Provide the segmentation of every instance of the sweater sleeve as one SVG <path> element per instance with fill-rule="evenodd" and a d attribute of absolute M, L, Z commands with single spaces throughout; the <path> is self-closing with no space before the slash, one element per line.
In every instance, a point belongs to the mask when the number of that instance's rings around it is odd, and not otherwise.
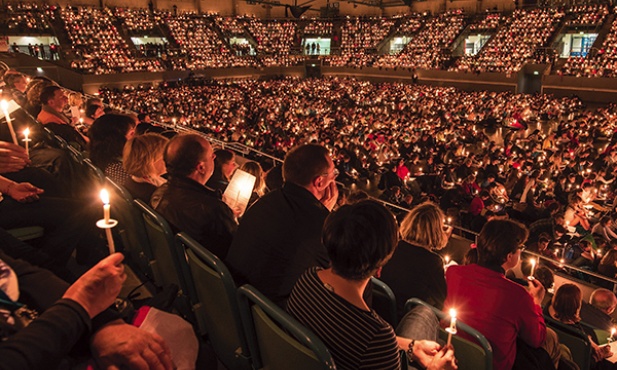
<path fill-rule="evenodd" d="M 523 297 L 519 310 L 519 336 L 524 342 L 533 347 L 537 348 L 541 346 L 545 340 L 546 334 L 546 326 L 543 315 L 542 308 L 534 303 L 531 297 L 525 292 L 526 297 Z"/>
<path fill-rule="evenodd" d="M 4 370 L 17 369 L 27 370 L 32 369 L 55 368 L 62 357 L 66 356 L 82 335 L 89 330 L 90 320 L 85 310 L 73 300 L 63 299 L 53 305 L 27 327 L 21 330 L 7 341 L 0 343 L 0 369 Z"/>

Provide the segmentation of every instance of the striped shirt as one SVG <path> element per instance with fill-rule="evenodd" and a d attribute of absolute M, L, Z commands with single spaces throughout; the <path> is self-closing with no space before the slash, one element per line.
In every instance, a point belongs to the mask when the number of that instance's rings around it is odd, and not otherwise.
<path fill-rule="evenodd" d="M 295 318 L 321 338 L 332 355 L 338 369 L 400 369 L 397 340 L 393 328 L 373 311 L 365 311 L 351 304 L 326 288 L 317 275 L 319 268 L 313 267 L 305 272 L 300 278 L 296 284 L 287 303 L 287 311 Z"/>

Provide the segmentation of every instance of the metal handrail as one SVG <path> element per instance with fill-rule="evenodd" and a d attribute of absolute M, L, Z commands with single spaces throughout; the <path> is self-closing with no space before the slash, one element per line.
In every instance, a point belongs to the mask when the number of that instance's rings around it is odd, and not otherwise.
<path fill-rule="evenodd" d="M 525 250 L 523 253 L 527 254 L 546 261 L 554 265 L 557 264 L 562 267 L 567 269 L 572 270 L 600 279 L 607 281 L 612 284 L 617 284 L 617 279 L 610 278 L 606 276 L 599 274 L 595 272 L 583 269 L 560 262 L 545 256 L 539 254 L 535 252 Z"/>

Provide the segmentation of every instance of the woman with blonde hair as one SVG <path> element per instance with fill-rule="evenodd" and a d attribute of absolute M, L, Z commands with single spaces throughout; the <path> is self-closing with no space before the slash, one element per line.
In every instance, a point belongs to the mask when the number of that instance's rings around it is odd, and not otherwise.
<path fill-rule="evenodd" d="M 70 111 L 71 119 L 71 124 L 74 126 L 79 123 L 80 118 L 82 118 L 83 99 L 81 94 L 77 92 L 72 92 L 68 94 L 68 106 Z"/>
<path fill-rule="evenodd" d="M 139 199 L 149 204 L 153 192 L 166 181 L 162 176 L 166 171 L 165 164 L 163 158 L 164 152 L 169 139 L 159 134 L 151 133 L 136 136 L 126 142 L 123 151 L 123 165 L 125 170 L 130 176 L 124 185 L 134 198 Z"/>
<path fill-rule="evenodd" d="M 249 206 L 255 202 L 266 193 L 266 189 L 265 176 L 264 172 L 261 166 L 258 162 L 252 161 L 247 161 L 239 168 L 242 170 L 256 177 L 256 179 L 251 196 L 249 202 Z"/>
<path fill-rule="evenodd" d="M 447 244 L 449 236 L 444 227 L 445 215 L 439 207 L 432 203 L 427 202 L 417 206 L 410 211 L 402 222 L 400 227 L 401 239 L 395 252 L 391 259 L 383 268 L 380 279 L 389 285 L 397 299 L 397 307 L 399 319 L 404 315 L 404 304 L 410 298 L 416 297 L 438 308 L 442 308 L 447 293 L 444 272 L 444 262 L 442 257 L 432 251 L 442 249 Z"/>

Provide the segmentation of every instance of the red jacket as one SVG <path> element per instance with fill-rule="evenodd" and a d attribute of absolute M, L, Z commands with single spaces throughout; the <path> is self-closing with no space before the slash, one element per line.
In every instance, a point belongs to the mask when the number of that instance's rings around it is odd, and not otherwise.
<path fill-rule="evenodd" d="M 516 355 L 516 338 L 520 337 L 523 341 L 533 347 L 538 348 L 544 342 L 546 334 L 546 328 L 541 307 L 535 304 L 529 294 L 524 287 L 507 279 L 503 274 L 478 265 L 474 264 L 465 266 L 450 266 L 446 272 L 447 296 L 444 306 L 444 311 L 448 312 L 449 308 L 456 308 L 459 320 L 474 328 L 484 335 L 492 346 L 494 355 L 493 362 L 494 369 L 507 370 L 512 368 Z"/>

